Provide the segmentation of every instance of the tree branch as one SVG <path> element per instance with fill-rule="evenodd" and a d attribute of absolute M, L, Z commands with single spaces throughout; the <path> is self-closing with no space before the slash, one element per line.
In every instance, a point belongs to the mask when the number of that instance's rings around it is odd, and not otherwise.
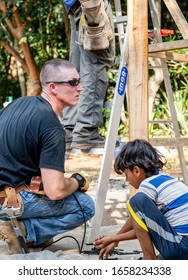
<path fill-rule="evenodd" d="M 24 59 L 22 58 L 21 58 L 20 54 L 9 45 L 4 41 L 2 40 L 0 40 L 0 43 L 7 51 L 9 53 L 17 59 L 15 60 L 18 60 L 21 64 L 25 71 L 28 73 L 28 68 Z"/>

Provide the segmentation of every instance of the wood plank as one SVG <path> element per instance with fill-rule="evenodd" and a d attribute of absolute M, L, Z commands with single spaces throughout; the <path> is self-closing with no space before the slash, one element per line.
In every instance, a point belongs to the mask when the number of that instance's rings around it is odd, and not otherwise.
<path fill-rule="evenodd" d="M 129 116 L 129 136 L 130 140 L 137 138 L 148 138 L 148 44 L 145 43 L 148 41 L 148 5 L 147 1 L 133 0 L 128 0 L 128 25 L 127 29 L 128 39 L 128 79 L 127 83 Z M 142 120 L 142 123 L 139 121 Z"/>
<path fill-rule="evenodd" d="M 129 123 L 129 139 L 132 140 L 138 138 L 148 139 L 148 44 L 146 43 L 148 40 L 148 1 L 132 0 L 127 0 L 128 8 L 128 25 L 127 29 L 128 39 L 128 79 L 127 83 L 128 99 Z M 132 187 L 130 187 L 130 196 L 134 195 L 137 191 Z"/>
<path fill-rule="evenodd" d="M 188 62 L 188 55 L 186 54 L 181 54 L 173 52 L 168 51 L 168 52 L 163 53 L 165 52 L 149 53 L 149 55 L 148 53 L 149 57 L 157 58 L 166 59 L 171 61 L 184 62 Z"/>
<path fill-rule="evenodd" d="M 178 137 L 176 138 L 149 138 L 149 141 L 152 145 L 157 146 L 176 146 L 174 147 L 183 146 L 188 146 L 188 138 L 186 137 Z"/>
<path fill-rule="evenodd" d="M 188 48 L 188 39 L 183 39 L 185 40 L 177 40 L 168 42 L 164 42 L 152 44 L 149 45 L 149 53 L 159 52 L 166 51 L 182 49 L 184 49 Z"/>
<path fill-rule="evenodd" d="M 188 24 L 183 14 L 176 1 L 174 0 L 163 0 L 167 7 L 176 24 L 184 39 L 188 39 Z"/>

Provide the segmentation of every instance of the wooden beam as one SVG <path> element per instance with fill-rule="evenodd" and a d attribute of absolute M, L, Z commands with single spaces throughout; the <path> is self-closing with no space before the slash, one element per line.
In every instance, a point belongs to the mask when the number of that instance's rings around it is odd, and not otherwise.
<path fill-rule="evenodd" d="M 188 39 L 184 39 L 186 40 L 178 40 L 166 42 L 151 44 L 149 46 L 149 53 L 158 52 L 173 50 L 184 49 L 188 48 Z"/>
<path fill-rule="evenodd" d="M 159 52 L 166 51 L 182 49 L 184 49 L 188 48 L 188 39 L 184 39 L 186 40 L 178 40 L 166 42 L 151 44 L 149 46 L 149 53 Z"/>
<path fill-rule="evenodd" d="M 178 137 L 176 138 L 150 138 L 149 141 L 152 145 L 157 146 L 176 146 L 174 147 L 183 146 L 188 146 L 188 138 L 186 137 Z"/>
<path fill-rule="evenodd" d="M 137 138 L 141 138 L 148 139 L 148 43 L 147 45 L 148 37 L 148 1 L 132 0 L 128 0 L 128 24 L 127 28 L 128 40 L 128 79 L 127 83 L 129 115 L 129 136 L 130 140 Z"/>
<path fill-rule="evenodd" d="M 188 55 L 186 54 L 182 54 L 168 51 L 168 52 L 163 53 L 165 52 L 149 53 L 148 56 L 151 57 L 165 59 L 172 61 L 183 62 L 188 62 Z"/>
<path fill-rule="evenodd" d="M 128 24 L 127 29 L 128 39 L 127 37 L 128 45 L 128 57 L 127 61 L 128 67 L 128 79 L 127 84 L 128 100 L 129 122 L 129 139 L 132 140 L 136 138 L 140 138 L 148 140 L 148 42 L 148 1 L 132 0 L 127 1 L 128 13 Z M 130 187 L 130 196 L 134 195 L 137 191 L 132 187 Z"/>
<path fill-rule="evenodd" d="M 183 14 L 176 1 L 174 0 L 163 0 L 167 7 L 176 24 L 184 39 L 188 39 L 188 24 Z"/>

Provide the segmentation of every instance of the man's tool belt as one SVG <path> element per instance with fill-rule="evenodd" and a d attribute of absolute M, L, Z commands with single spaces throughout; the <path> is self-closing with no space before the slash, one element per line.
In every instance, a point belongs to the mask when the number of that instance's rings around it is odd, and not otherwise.
<path fill-rule="evenodd" d="M 37 194 L 41 195 L 45 195 L 45 193 L 43 189 L 43 186 L 42 181 L 40 176 L 33 176 L 31 180 L 30 185 L 23 184 L 17 188 L 14 188 L 10 186 L 6 185 L 2 191 L 0 191 L 0 203 L 2 204 L 2 208 L 9 207 L 15 207 L 15 208 L 19 207 L 23 208 L 23 204 L 20 194 L 19 196 L 19 191 L 24 190 L 28 192 Z"/>
<path fill-rule="evenodd" d="M 78 40 L 79 44 L 83 45 L 83 49 L 91 51 L 102 50 L 109 48 L 109 46 L 114 40 L 113 20 L 111 10 L 107 0 L 78 0 L 81 4 L 81 18 L 79 28 L 79 36 Z"/>

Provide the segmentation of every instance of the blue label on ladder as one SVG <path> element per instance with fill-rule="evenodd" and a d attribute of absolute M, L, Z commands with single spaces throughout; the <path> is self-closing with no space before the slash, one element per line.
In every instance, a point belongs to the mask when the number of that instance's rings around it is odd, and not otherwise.
<path fill-rule="evenodd" d="M 118 87 L 118 91 L 119 95 L 123 95 L 125 91 L 126 81 L 127 81 L 128 69 L 126 67 L 122 67 L 121 73 L 120 75 Z"/>

